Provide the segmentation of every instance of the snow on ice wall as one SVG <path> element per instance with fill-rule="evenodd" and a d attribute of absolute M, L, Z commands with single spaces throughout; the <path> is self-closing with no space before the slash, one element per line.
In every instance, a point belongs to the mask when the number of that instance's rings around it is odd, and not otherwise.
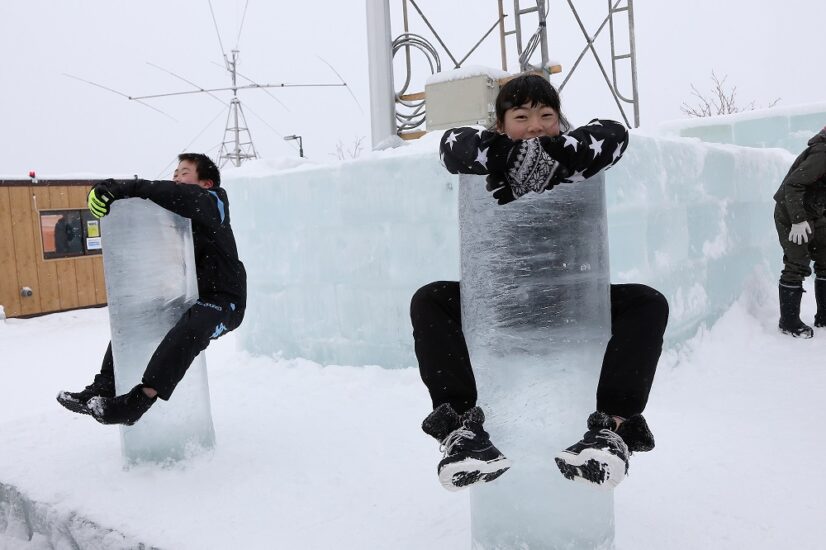
<path fill-rule="evenodd" d="M 323 364 L 376 364 L 391 368 L 416 365 L 408 310 L 410 297 L 418 287 L 433 280 L 459 280 L 457 200 L 458 176 L 449 175 L 440 165 L 434 140 L 331 166 L 273 172 L 251 167 L 225 173 L 239 250 L 249 274 L 249 302 L 244 325 L 237 335 L 243 348 L 253 353 L 307 358 Z M 756 267 L 766 267 L 779 277 L 781 255 L 774 230 L 772 196 L 795 156 L 778 149 L 762 150 L 676 138 L 651 137 L 634 132 L 624 159 L 606 174 L 611 281 L 648 283 L 665 294 L 672 308 L 667 338 L 675 343 L 691 335 L 701 323 L 714 321 L 736 297 Z"/>
<path fill-rule="evenodd" d="M 797 155 L 805 148 L 808 140 L 826 125 L 826 103 L 765 109 L 715 117 L 675 121 L 661 125 L 664 133 L 676 136 L 698 138 L 703 141 L 760 148 L 783 148 Z"/>

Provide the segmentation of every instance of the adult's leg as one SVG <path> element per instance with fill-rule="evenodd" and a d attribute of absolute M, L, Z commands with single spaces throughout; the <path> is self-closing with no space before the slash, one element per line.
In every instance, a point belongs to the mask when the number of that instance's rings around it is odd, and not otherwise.
<path fill-rule="evenodd" d="M 791 223 L 786 212 L 785 207 L 778 203 L 775 207 L 774 218 L 779 241 L 784 253 L 783 259 L 784 265 L 780 280 L 781 285 L 795 288 L 802 287 L 802 281 L 812 273 L 810 246 L 805 243 L 798 245 L 788 239 L 791 228 Z M 809 238 L 817 238 L 816 233 Z"/>
<path fill-rule="evenodd" d="M 419 365 L 421 377 L 428 389 L 435 409 L 441 404 L 448 403 L 457 413 L 462 414 L 475 406 L 477 397 L 476 385 L 461 324 L 461 315 L 459 283 L 454 281 L 437 281 L 421 287 L 412 297 L 410 313 L 413 330 L 415 351 Z"/>
<path fill-rule="evenodd" d="M 809 249 L 814 262 L 814 269 L 816 277 L 814 287 L 814 292 L 817 305 L 817 312 L 815 318 L 815 326 L 821 328 L 826 327 L 826 217 L 822 216 L 814 222 L 813 233 Z"/>
<path fill-rule="evenodd" d="M 640 284 L 611 285 L 611 306 L 612 334 L 605 352 L 597 393 L 597 410 L 606 414 L 626 418 L 642 413 L 647 403 L 660 355 L 669 312 L 667 301 L 663 295 L 654 289 Z"/>

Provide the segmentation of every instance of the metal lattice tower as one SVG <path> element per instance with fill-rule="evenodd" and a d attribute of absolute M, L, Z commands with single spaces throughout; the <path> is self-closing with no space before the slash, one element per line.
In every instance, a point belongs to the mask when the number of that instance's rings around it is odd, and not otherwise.
<path fill-rule="evenodd" d="M 174 120 L 170 115 L 145 101 L 157 98 L 206 93 L 229 108 L 222 142 L 219 150 L 218 163 L 220 167 L 230 160 L 235 166 L 240 166 L 243 161 L 259 158 L 247 123 L 238 91 L 243 90 L 258 89 L 262 90 L 279 102 L 267 89 L 272 88 L 303 87 L 346 87 L 358 105 L 358 102 L 341 76 L 329 63 L 321 59 L 342 82 L 336 83 L 320 83 L 298 84 L 289 83 L 261 84 L 242 74 L 237 69 L 239 51 L 237 47 L 231 50 L 231 57 L 226 54 L 212 6 L 212 1 L 208 2 L 225 67 L 231 77 L 232 86 L 228 87 L 205 88 L 173 72 L 152 63 L 148 64 L 178 79 L 195 88 L 191 90 L 139 96 L 132 96 L 94 82 L 72 75 L 64 74 L 69 77 L 109 91 L 141 104 Z M 220 98 L 215 93 L 232 91 L 232 97 L 229 103 Z M 245 6 L 238 34 L 239 42 L 247 9 L 248 1 Z M 237 85 L 237 77 L 244 79 L 249 84 Z M 264 124 L 270 126 L 266 121 L 249 109 L 250 113 L 261 119 Z"/>
<path fill-rule="evenodd" d="M 231 161 L 235 166 L 240 166 L 244 160 L 254 159 L 258 158 L 246 120 L 241 103 L 237 96 L 237 77 L 236 68 L 239 50 L 231 50 L 232 60 L 226 59 L 227 70 L 231 73 L 233 98 L 230 103 L 223 141 L 221 145 L 217 164 L 222 167 L 227 161 Z"/>

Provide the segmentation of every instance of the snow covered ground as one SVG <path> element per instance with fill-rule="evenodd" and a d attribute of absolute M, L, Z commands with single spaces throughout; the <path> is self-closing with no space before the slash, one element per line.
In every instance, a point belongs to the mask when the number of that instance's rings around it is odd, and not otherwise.
<path fill-rule="evenodd" d="M 436 480 L 437 445 L 418 429 L 429 409 L 429 399 L 415 369 L 389 370 L 376 367 L 321 366 L 307 361 L 257 357 L 236 351 L 233 333 L 215 343 L 207 350 L 212 403 L 218 445 L 214 453 L 173 467 L 122 468 L 118 430 L 63 410 L 53 399 L 58 390 L 83 388 L 97 368 L 108 338 L 107 310 L 91 309 L 0 323 L 0 480 L 0 485 L 14 488 L 55 515 L 76 516 L 115 531 L 100 548 L 132 547 L 139 542 L 165 549 L 287 548 L 292 549 L 468 549 L 470 525 L 468 495 L 444 492 Z M 658 441 L 654 452 L 633 456 L 629 478 L 615 491 L 618 550 L 777 549 L 820 550 L 826 537 L 826 476 L 822 475 L 826 444 L 821 423 L 826 386 L 826 330 L 820 329 L 813 340 L 797 341 L 776 332 L 776 289 L 764 280 L 745 290 L 742 298 L 708 331 L 703 331 L 680 350 L 668 349 L 663 357 L 646 414 Z M 0 549 L 49 548 L 42 536 L 24 541 L 25 527 L 7 526 L 0 534 Z M 814 315 L 813 292 L 804 295 L 804 320 Z"/>

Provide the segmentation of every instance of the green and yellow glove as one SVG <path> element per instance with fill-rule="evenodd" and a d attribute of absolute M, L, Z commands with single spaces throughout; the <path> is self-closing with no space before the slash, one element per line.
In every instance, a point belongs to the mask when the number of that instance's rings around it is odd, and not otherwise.
<path fill-rule="evenodd" d="M 115 180 L 109 179 L 98 183 L 91 190 L 88 196 L 88 207 L 93 216 L 99 219 L 107 215 L 110 211 L 111 203 L 117 198 L 113 190 L 116 184 Z"/>

